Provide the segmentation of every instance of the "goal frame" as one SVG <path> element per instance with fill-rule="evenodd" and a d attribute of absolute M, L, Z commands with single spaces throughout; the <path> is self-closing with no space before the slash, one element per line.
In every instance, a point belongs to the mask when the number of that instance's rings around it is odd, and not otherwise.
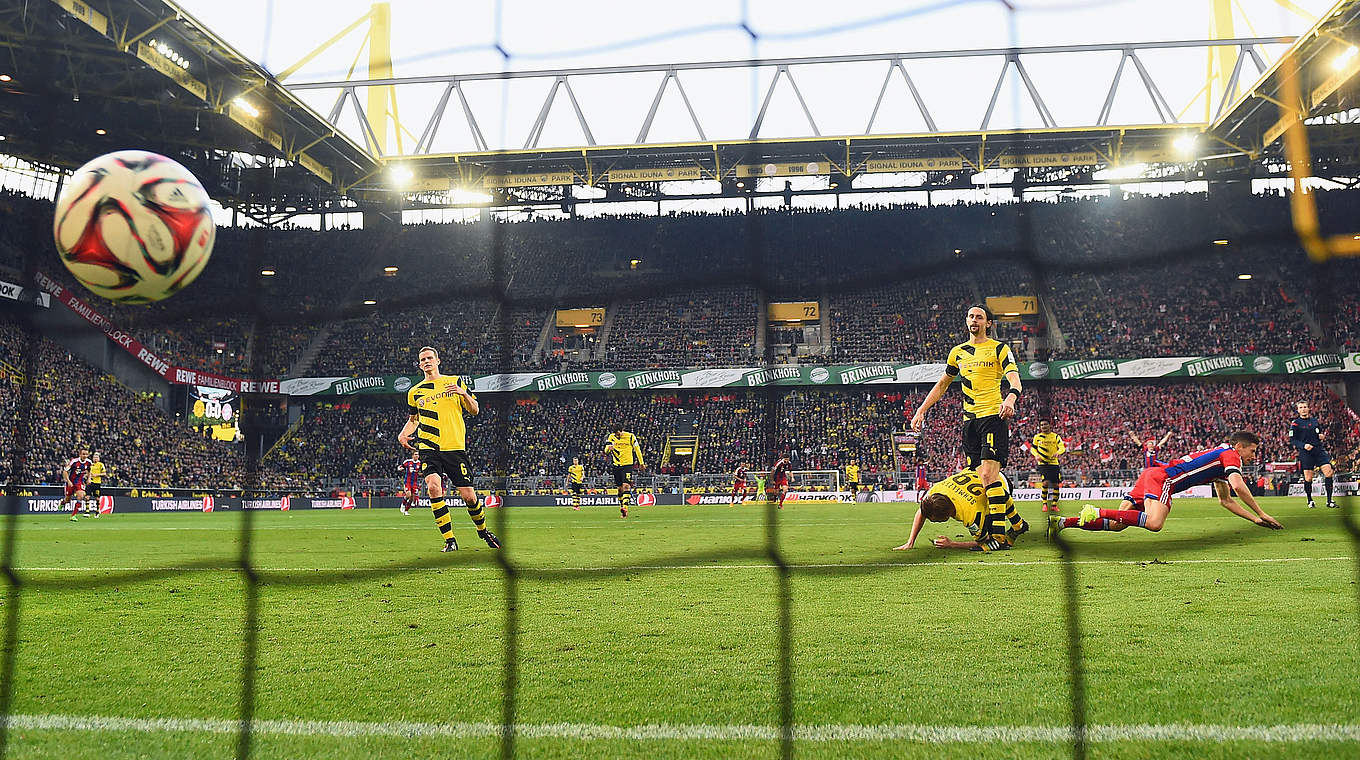
<path fill-rule="evenodd" d="M 830 475 L 832 484 L 831 493 L 843 491 L 842 471 L 833 469 L 825 469 L 821 470 L 790 470 L 789 485 L 790 490 L 801 491 L 806 489 L 798 487 L 799 475 Z M 747 481 L 750 486 L 757 475 L 768 480 L 769 471 L 757 470 L 749 470 L 747 474 Z"/>

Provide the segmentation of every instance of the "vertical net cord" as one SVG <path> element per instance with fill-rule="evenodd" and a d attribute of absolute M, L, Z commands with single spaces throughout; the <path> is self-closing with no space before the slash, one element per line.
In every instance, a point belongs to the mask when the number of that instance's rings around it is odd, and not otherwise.
<path fill-rule="evenodd" d="M 15 492 L 15 486 L 21 484 L 32 444 L 30 434 L 36 409 L 37 359 L 41 337 L 33 325 L 26 325 L 23 362 L 25 376 L 22 387 L 9 468 L 9 484 L 0 500 L 3 505 L 5 527 L 0 557 L 6 582 L 3 658 L 0 662 L 0 760 L 9 756 L 10 724 L 13 713 L 23 590 L 22 579 L 15 568 L 22 498 Z M 39 152 L 50 151 L 56 134 L 56 78 L 52 59 L 43 57 L 46 62 L 39 79 L 40 105 L 36 110 L 35 120 L 46 127 L 38 131 L 43 136 Z M 31 248 L 25 252 L 22 286 L 27 293 L 38 292 L 36 278 L 40 255 L 48 252 Z M 59 175 L 56 189 L 59 194 L 64 175 Z"/>
<path fill-rule="evenodd" d="M 245 507 L 250 489 L 260 490 L 265 486 L 260 469 L 260 455 L 258 448 L 253 451 L 247 442 L 245 447 L 246 471 L 243 476 L 241 527 L 238 563 L 244 583 L 244 606 L 241 699 L 236 754 L 237 760 L 248 760 L 251 751 L 257 692 L 256 679 L 259 648 L 260 578 L 253 564 L 254 510 Z M 251 288 L 251 306 L 249 332 L 255 339 L 251 360 L 253 377 L 265 377 L 263 357 L 270 356 L 271 348 L 269 322 L 263 310 L 267 300 L 261 287 Z M 252 231 L 246 272 L 258 273 L 266 263 L 270 245 L 268 228 L 262 227 Z M 258 197 L 270 198 L 272 194 L 272 172 L 258 172 L 257 177 Z"/>
<path fill-rule="evenodd" d="M 18 641 L 23 591 L 22 579 L 15 569 L 15 557 L 18 546 L 19 518 L 23 502 L 14 487 L 23 481 L 24 465 L 31 445 L 30 432 L 34 413 L 38 344 L 36 330 L 30 326 L 24 332 L 24 378 L 16 423 L 8 479 L 10 485 L 0 497 L 5 524 L 3 544 L 0 548 L 0 565 L 3 569 L 6 584 L 3 658 L 0 662 L 0 758 L 8 757 L 10 718 L 13 710 Z M 24 285 L 26 292 L 35 292 L 33 279 L 35 251 L 28 251 Z"/>
<path fill-rule="evenodd" d="M 1318 295 L 1312 309 L 1320 327 L 1325 331 L 1330 327 L 1334 330 L 1338 318 L 1344 319 L 1344 315 L 1337 315 L 1335 305 L 1355 283 L 1346 279 L 1338 270 L 1334 261 L 1310 264 L 1313 283 L 1312 292 Z M 1340 509 L 1340 520 L 1351 541 L 1352 553 L 1356 560 L 1355 569 L 1357 579 L 1354 583 L 1356 591 L 1356 615 L 1360 621 L 1360 516 L 1356 509 L 1356 502 L 1360 497 L 1343 495 L 1336 499 Z M 1350 394 L 1360 390 L 1360 382 L 1352 382 L 1347 385 L 1343 379 L 1343 387 L 1346 391 L 1348 405 L 1353 410 L 1360 405 Z M 1345 350 L 1333 336 L 1334 347 L 1339 350 Z M 1353 438 L 1350 443 L 1353 447 L 1356 443 Z"/>
<path fill-rule="evenodd" d="M 1294 183 L 1291 189 L 1290 216 L 1299 247 L 1307 252 L 1315 279 L 1314 293 L 1320 295 L 1315 306 L 1320 328 L 1336 324 L 1334 308 L 1340 294 L 1337 283 L 1343 277 L 1329 276 L 1337 265 L 1333 260 L 1338 254 L 1334 249 L 1335 238 L 1320 240 L 1315 196 L 1305 198 L 1306 187 L 1304 181 L 1310 170 L 1307 131 L 1301 118 L 1296 118 L 1283 134 L 1285 156 L 1288 160 L 1290 176 Z M 1341 499 L 1341 522 L 1351 538 L 1357 578 L 1357 616 L 1360 617 L 1360 515 L 1356 514 L 1355 502 L 1360 499 L 1360 494 Z M 1287 56 L 1282 59 L 1284 104 L 1303 104 L 1299 71 L 1295 59 Z M 1360 389 L 1360 382 L 1347 387 L 1347 404 L 1353 410 L 1360 406 L 1360 400 L 1348 397 L 1351 390 Z M 1290 116 L 1292 109 L 1288 106 L 1280 106 L 1281 118 Z M 1339 343 L 1333 334 L 1333 344 Z M 1295 112 L 1292 116 L 1299 117 L 1303 115 Z M 1348 281 L 1346 287 L 1354 287 Z"/>
<path fill-rule="evenodd" d="M 1087 722 L 1084 660 L 1080 619 L 1081 607 L 1074 545 L 1062 538 L 1059 531 L 1054 537 L 1061 556 L 1061 581 L 1064 599 L 1063 613 L 1068 656 L 1070 716 L 1071 722 L 1071 749 L 1073 760 L 1085 760 L 1087 754 L 1086 731 Z M 1037 334 L 1037 343 L 1041 352 L 1037 358 L 1041 361 L 1047 361 L 1051 352 L 1049 320 L 1044 316 L 1046 304 L 1053 295 L 1047 268 L 1034 245 L 1035 236 L 1034 221 L 1023 195 L 1023 184 L 1017 219 L 1022 255 L 1034 280 L 1035 291 L 1038 296 L 1044 326 Z M 1033 414 L 1040 420 L 1053 418 L 1049 384 L 1045 382 L 1026 389 L 1025 396 L 1033 398 Z M 1047 526 L 1035 525 L 1033 533 Z"/>
<path fill-rule="evenodd" d="M 1087 755 L 1087 731 L 1085 668 L 1081 628 L 1081 604 L 1074 547 L 1058 533 L 1053 534 L 1061 556 L 1061 582 L 1064 602 L 1063 615 L 1067 645 L 1067 660 L 1069 692 L 1071 754 L 1074 760 L 1085 760 Z M 1051 352 L 1049 337 L 1051 326 L 1043 311 L 1046 302 L 1051 302 L 1052 288 L 1046 265 L 1040 256 L 1036 243 L 1035 221 L 1024 193 L 1027 179 L 1025 167 L 1017 167 L 1012 182 L 1013 193 L 1017 196 L 1016 233 L 1018 253 L 1024 267 L 1032 278 L 1043 322 L 1036 344 L 1042 352 L 1040 360 L 1047 361 Z M 1048 383 L 1042 383 L 1024 393 L 1034 399 L 1032 403 L 1035 420 L 1051 419 L 1052 409 Z M 1012 124 L 1022 124 L 1020 81 L 1018 70 L 1011 80 Z M 1013 46 L 1019 48 L 1017 7 L 1005 0 L 1001 0 L 1005 7 L 1009 34 Z M 1031 532 L 1037 534 L 1037 529 L 1048 527 L 1036 525 Z M 1020 415 L 1018 409 L 1013 424 Z M 1049 514 L 1044 512 L 1044 523 Z"/>
<path fill-rule="evenodd" d="M 519 578 L 517 569 L 503 549 L 495 550 L 496 560 L 504 575 L 505 611 L 505 652 L 503 670 L 500 755 L 503 760 L 511 760 L 515 755 L 516 729 L 519 681 Z M 499 348 L 497 371 L 504 373 L 513 371 L 510 346 L 512 301 L 509 297 L 505 234 L 488 209 L 485 223 L 491 224 L 491 260 L 492 294 L 498 305 L 496 326 Z M 494 461 L 504 474 L 504 491 L 509 494 L 510 459 L 509 442 L 510 437 L 508 409 L 512 403 L 500 403 L 495 425 L 496 450 Z M 503 71 L 510 71 L 511 58 L 503 41 L 504 0 L 497 0 L 493 13 L 495 46 L 502 59 Z M 502 81 L 500 144 L 507 145 L 506 138 L 509 90 L 507 81 Z M 509 527 L 509 508 L 497 509 L 496 527 L 502 540 L 514 541 Z M 497 480 L 493 476 L 491 493 L 495 492 Z"/>
<path fill-rule="evenodd" d="M 766 482 L 764 554 L 775 570 L 777 615 L 777 688 L 779 731 L 779 752 L 782 760 L 790 760 L 794 755 L 794 726 L 792 614 L 791 570 L 782 551 L 779 527 L 780 507 L 769 496 L 771 483 Z M 746 198 L 746 252 L 749 280 L 756 286 L 759 304 L 768 304 L 776 282 L 764 244 L 762 221 L 754 204 L 754 195 Z M 771 459 L 771 467 L 781 454 L 787 454 L 792 462 L 793 451 L 783 452 L 779 436 L 781 407 L 781 394 L 778 386 L 766 385 L 761 388 L 764 410 L 763 448 Z M 751 24 L 749 0 L 741 0 L 741 29 L 749 38 L 751 59 L 758 59 L 760 37 Z M 767 317 L 761 366 L 767 369 L 773 366 L 774 351 Z M 759 101 L 758 73 L 752 68 L 750 79 L 750 116 L 754 122 Z"/>

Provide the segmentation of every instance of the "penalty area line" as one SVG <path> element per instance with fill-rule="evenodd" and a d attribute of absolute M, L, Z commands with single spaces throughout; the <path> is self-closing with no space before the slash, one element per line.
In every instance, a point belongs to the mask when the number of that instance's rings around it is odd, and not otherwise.
<path fill-rule="evenodd" d="M 1360 724 L 1215 725 L 1211 724 L 1093 725 L 1084 729 L 1088 742 L 1188 742 L 1215 743 L 1249 741 L 1265 743 L 1360 742 Z M 796 741 L 822 743 L 905 741 L 933 744 L 993 742 L 1016 743 L 1052 743 L 1073 741 L 1074 728 L 1063 726 L 991 726 L 853 725 L 794 725 L 791 733 Z M 772 741 L 780 739 L 784 729 L 774 725 L 652 724 L 629 726 L 563 722 L 536 724 L 513 724 L 514 735 L 528 739 L 679 741 L 749 740 Z M 338 738 L 378 737 L 411 738 L 496 738 L 506 733 L 506 725 L 493 723 L 431 723 L 294 720 L 259 720 L 250 722 L 249 729 L 254 734 Z M 85 732 L 236 734 L 244 728 L 239 720 L 22 714 L 1 718 L 10 729 Z"/>

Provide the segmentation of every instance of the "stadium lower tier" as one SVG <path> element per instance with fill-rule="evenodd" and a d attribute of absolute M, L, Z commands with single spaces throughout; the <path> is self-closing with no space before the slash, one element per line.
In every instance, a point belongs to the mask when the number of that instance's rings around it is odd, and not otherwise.
<path fill-rule="evenodd" d="M 469 420 L 469 456 L 477 475 L 561 478 L 575 456 L 596 477 L 608 472 L 604 438 L 619 425 L 639 435 L 649 471 L 666 474 L 731 472 L 743 461 L 754 470 L 766 469 L 779 454 L 789 456 L 796 470 L 838 470 L 858 464 L 864 483 L 888 484 L 915 470 L 914 458 L 894 449 L 893 432 L 906 430 L 927 386 L 688 392 L 667 391 L 483 394 L 481 414 Z M 20 483 L 61 483 L 61 468 L 82 446 L 102 453 L 111 467 L 108 483 L 124 486 L 228 489 L 250 485 L 302 491 L 365 479 L 393 478 L 405 454 L 395 439 L 408 417 L 401 398 L 370 396 L 304 406 L 300 423 L 267 453 L 253 474 L 239 447 L 206 438 L 158 406 L 155 399 L 136 394 L 52 342 L 8 321 L 0 323 L 0 358 L 5 360 L 0 386 L 0 465 Z M 1296 400 L 1308 400 L 1327 433 L 1327 450 L 1343 470 L 1354 465 L 1360 440 L 1358 420 L 1324 379 L 1231 381 L 1201 378 L 1191 381 L 1148 383 L 1032 383 L 1010 425 L 1009 467 L 1022 472 L 1034 466 L 1027 446 L 1042 418 L 1050 418 L 1068 448 L 1061 461 L 1065 473 L 1138 469 L 1142 451 L 1130 439 L 1172 435 L 1161 455 L 1163 459 L 1216 445 L 1232 430 L 1249 429 L 1262 436 L 1261 463 L 1296 459 L 1286 436 Z M 961 394 L 952 389 L 928 415 L 920 452 L 929 473 L 936 477 L 960 465 Z M 689 435 L 688 446 L 669 446 Z"/>
<path fill-rule="evenodd" d="M 469 455 L 479 474 L 532 478 L 562 478 L 574 458 L 579 458 L 590 475 L 608 474 L 604 439 L 618 424 L 639 436 L 650 471 L 667 474 L 732 472 L 743 461 L 754 470 L 766 469 L 778 455 L 789 455 L 796 470 L 843 470 L 849 463 L 859 465 L 863 482 L 885 483 L 900 480 L 903 467 L 914 479 L 915 459 L 894 450 L 893 431 L 908 431 L 911 417 L 928 387 L 882 389 L 772 389 L 744 392 L 621 392 L 482 395 L 482 413 L 469 421 Z M 1028 446 L 1042 418 L 1049 417 L 1068 448 L 1060 463 L 1072 477 L 1084 471 L 1137 470 L 1143 454 L 1130 438 L 1172 435 L 1160 456 L 1177 456 L 1217 445 L 1233 430 L 1249 429 L 1263 438 L 1258 463 L 1292 461 L 1296 456 L 1287 438 L 1295 400 L 1307 399 L 1328 431 L 1329 453 L 1345 468 L 1354 463 L 1360 432 L 1355 416 L 1324 381 L 1204 381 L 1150 384 L 1033 384 L 1010 426 L 1009 467 L 1020 472 L 1034 469 Z M 395 439 L 407 417 L 404 405 L 362 396 L 356 400 L 310 405 L 300 426 L 267 455 L 262 467 L 272 474 L 311 483 L 394 477 L 404 454 Z M 919 451 L 928 471 L 935 478 L 962 464 L 959 446 L 963 410 L 956 389 L 930 411 Z M 693 454 L 678 457 L 670 444 L 682 435 L 694 435 Z"/>

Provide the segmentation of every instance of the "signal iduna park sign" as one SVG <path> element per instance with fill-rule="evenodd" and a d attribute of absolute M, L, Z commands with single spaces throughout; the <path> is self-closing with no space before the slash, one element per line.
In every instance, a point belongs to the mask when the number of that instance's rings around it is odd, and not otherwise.
<path fill-rule="evenodd" d="M 907 364 L 877 363 L 871 364 L 815 366 L 805 365 L 784 365 L 765 367 L 640 370 L 636 371 L 526 372 L 473 376 L 468 378 L 476 393 L 613 390 L 750 388 L 776 386 L 908 385 L 934 383 L 946 369 L 943 363 Z M 1212 375 L 1245 377 L 1360 372 L 1360 353 L 1339 354 L 1237 355 L 1127 359 L 1098 359 L 1021 363 L 1021 379 L 1054 382 L 1128 379 L 1187 378 Z M 341 396 L 361 394 L 405 394 L 421 377 L 396 375 L 390 376 L 297 378 L 279 382 L 279 392 L 293 396 Z"/>

